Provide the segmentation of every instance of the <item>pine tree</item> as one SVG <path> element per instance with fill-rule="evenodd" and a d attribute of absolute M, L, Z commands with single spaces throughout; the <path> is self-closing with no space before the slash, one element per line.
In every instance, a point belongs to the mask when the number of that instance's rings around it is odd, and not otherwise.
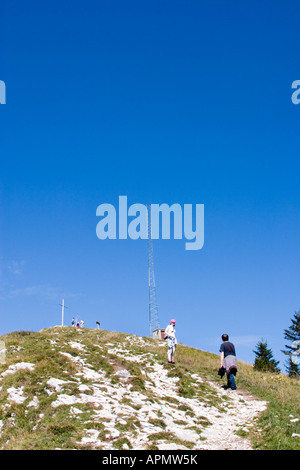
<path fill-rule="evenodd" d="M 288 349 L 286 351 L 282 351 L 285 355 L 290 356 L 286 364 L 286 368 L 289 376 L 292 377 L 300 377 L 300 366 L 294 362 L 291 358 L 291 354 L 294 350 L 291 344 L 296 341 L 300 341 L 300 309 L 294 313 L 292 320 L 291 318 L 292 323 L 289 329 L 284 330 L 284 338 L 292 343 L 284 346 Z"/>
<path fill-rule="evenodd" d="M 253 351 L 256 356 L 254 364 L 254 369 L 265 372 L 279 373 L 281 371 L 278 367 L 279 361 L 275 361 L 275 359 L 273 359 L 273 355 L 272 350 L 268 348 L 267 342 L 262 339 L 262 340 L 258 342 L 256 346 L 256 350 Z"/>

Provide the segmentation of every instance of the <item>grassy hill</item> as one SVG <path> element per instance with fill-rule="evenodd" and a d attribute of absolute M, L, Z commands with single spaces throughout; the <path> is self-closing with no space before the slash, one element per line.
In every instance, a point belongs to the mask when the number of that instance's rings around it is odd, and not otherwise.
<path fill-rule="evenodd" d="M 169 449 L 300 449 L 300 382 L 289 378 L 282 374 L 256 373 L 251 365 L 240 362 L 237 378 L 238 392 L 223 390 L 222 385 L 226 382 L 217 376 L 219 356 L 179 344 L 176 353 L 176 365 L 169 365 L 166 360 L 166 343 L 117 332 L 67 327 L 55 327 L 36 332 L 19 331 L 0 337 L 5 345 L 5 361 L 0 367 L 0 449 Z"/>

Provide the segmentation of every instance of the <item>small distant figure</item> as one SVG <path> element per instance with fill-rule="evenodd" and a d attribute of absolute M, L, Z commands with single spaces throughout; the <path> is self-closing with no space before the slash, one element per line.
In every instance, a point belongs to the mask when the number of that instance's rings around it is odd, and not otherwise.
<path fill-rule="evenodd" d="M 170 322 L 170 324 L 166 327 L 165 332 L 165 339 L 167 339 L 168 345 L 168 363 L 175 364 L 175 352 L 177 343 L 175 326 L 176 322 L 173 318 Z"/>
<path fill-rule="evenodd" d="M 82 319 L 80 322 L 80 326 L 82 329 L 84 325 L 84 321 Z"/>
<path fill-rule="evenodd" d="M 77 320 L 76 327 L 79 328 L 80 327 L 79 322 Z"/>
<path fill-rule="evenodd" d="M 97 329 L 100 329 L 100 322 L 96 321 Z"/>
<path fill-rule="evenodd" d="M 73 316 L 72 321 L 71 325 L 72 323 L 72 327 L 75 327 L 75 320 Z"/>
<path fill-rule="evenodd" d="M 225 369 L 227 377 L 227 387 L 232 390 L 236 390 L 235 376 L 237 372 L 237 363 L 236 356 L 235 347 L 233 343 L 229 342 L 229 336 L 226 334 L 222 334 L 222 340 L 223 342 L 220 347 L 220 367 Z"/>

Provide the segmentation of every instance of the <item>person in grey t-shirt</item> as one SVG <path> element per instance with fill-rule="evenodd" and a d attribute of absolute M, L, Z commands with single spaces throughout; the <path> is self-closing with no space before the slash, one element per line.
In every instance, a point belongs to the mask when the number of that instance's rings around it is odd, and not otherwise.
<path fill-rule="evenodd" d="M 223 366 L 226 370 L 227 378 L 227 386 L 232 390 L 236 390 L 235 376 L 237 372 L 237 365 L 235 347 L 233 343 L 229 342 L 229 338 L 227 334 L 222 334 L 222 340 L 223 342 L 220 347 L 220 355 L 221 369 Z"/>

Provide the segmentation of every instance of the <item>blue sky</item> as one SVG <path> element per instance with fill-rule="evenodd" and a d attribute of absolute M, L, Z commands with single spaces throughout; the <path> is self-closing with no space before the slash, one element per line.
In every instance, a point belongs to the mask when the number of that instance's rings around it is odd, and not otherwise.
<path fill-rule="evenodd" d="M 163 327 L 175 316 L 179 341 L 187 345 L 218 353 L 221 333 L 227 332 L 235 343 L 239 359 L 253 363 L 256 342 L 265 338 L 282 368 L 285 359 L 281 351 L 284 347 L 283 330 L 289 327 L 294 313 L 300 306 L 299 230 L 300 107 L 291 103 L 292 82 L 300 78 L 299 60 L 299 2 L 233 1 L 117 1 L 65 0 L 37 1 L 4 0 L 1 5 L 0 34 L 0 79 L 6 82 L 6 105 L 0 107 L 1 161 L 0 184 L 0 262 L 1 334 L 21 329 L 36 330 L 61 323 L 60 302 L 66 300 L 65 323 L 71 324 L 72 316 L 77 315 L 92 329 L 99 320 L 103 328 L 148 336 L 147 242 L 143 240 L 99 240 L 96 236 L 96 207 L 103 202 L 117 205 L 119 195 L 127 195 L 129 203 L 205 204 L 205 241 L 202 251 L 185 251 L 183 240 L 154 240 L 154 257 L 160 322 Z"/>

